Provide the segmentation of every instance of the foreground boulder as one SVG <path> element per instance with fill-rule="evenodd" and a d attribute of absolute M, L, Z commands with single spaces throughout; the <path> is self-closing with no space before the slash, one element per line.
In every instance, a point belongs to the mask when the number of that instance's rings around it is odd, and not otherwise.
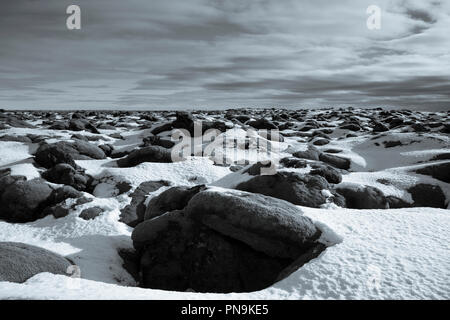
<path fill-rule="evenodd" d="M 137 251 L 138 270 L 140 275 L 140 283 L 142 287 L 181 291 L 192 290 L 199 292 L 246 292 L 264 289 L 282 278 L 322 252 L 326 247 L 317 241 L 321 233 L 309 218 L 303 216 L 298 208 L 284 201 L 261 195 L 222 189 L 208 189 L 196 193 L 188 202 L 185 208 L 168 212 L 137 225 L 132 234 L 133 244 Z"/>
<path fill-rule="evenodd" d="M 297 258 L 305 248 L 309 248 L 318 237 L 320 233 L 311 220 L 301 214 L 298 208 L 285 201 L 257 194 L 232 191 L 225 191 L 219 192 L 212 190 L 206 190 L 195 195 L 188 204 L 186 211 L 188 217 L 224 235 L 243 242 L 254 249 L 273 257 L 288 258 Z"/>
<path fill-rule="evenodd" d="M 343 198 L 338 194 L 334 192 L 333 188 L 329 184 L 326 179 L 319 175 L 303 175 L 293 172 L 278 172 L 274 175 L 266 175 L 256 176 L 248 180 L 237 185 L 236 189 L 265 195 L 288 201 L 296 205 L 299 205 L 317 208 L 326 203 L 329 196 L 324 190 L 329 190 L 333 196 L 330 200 L 341 206 L 345 205 Z"/>
<path fill-rule="evenodd" d="M 172 163 L 172 159 L 170 150 L 160 146 L 150 146 L 144 148 L 135 150 L 125 157 L 121 159 L 117 160 L 117 165 L 120 167 L 132 167 L 144 162 Z"/>
<path fill-rule="evenodd" d="M 344 196 L 346 203 L 347 207 L 353 209 L 388 209 L 389 205 L 388 201 L 384 195 L 382 191 L 374 187 L 369 186 L 365 186 L 354 184 L 345 184 L 345 185 L 337 187 L 337 192 Z"/>
<path fill-rule="evenodd" d="M 0 281 L 4 281 L 22 283 L 35 275 L 43 272 L 47 272 L 55 274 L 66 274 L 71 264 L 67 259 L 57 254 L 42 248 L 22 243 L 10 242 L 0 242 Z"/>

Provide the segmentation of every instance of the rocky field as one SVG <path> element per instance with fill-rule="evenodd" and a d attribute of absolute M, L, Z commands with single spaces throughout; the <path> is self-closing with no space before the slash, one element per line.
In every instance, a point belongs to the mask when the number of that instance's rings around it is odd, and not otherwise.
<path fill-rule="evenodd" d="M 329 109 L 316 110 L 250 109 L 187 112 L 99 111 L 55 112 L 35 111 L 0 111 L 0 299 L 412 299 L 450 299 L 450 215 L 450 112 L 415 112 L 407 110 L 359 109 Z"/>

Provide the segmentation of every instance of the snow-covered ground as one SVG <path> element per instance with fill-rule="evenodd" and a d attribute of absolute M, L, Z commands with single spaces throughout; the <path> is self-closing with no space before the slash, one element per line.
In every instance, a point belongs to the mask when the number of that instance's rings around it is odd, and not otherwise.
<path fill-rule="evenodd" d="M 450 256 L 449 252 L 450 216 L 448 210 L 424 208 L 377 210 L 352 210 L 346 209 L 330 210 L 301 207 L 306 215 L 332 229 L 344 240 L 340 243 L 330 247 L 319 256 L 285 279 L 262 291 L 247 293 L 215 294 L 209 293 L 186 293 L 147 289 L 109 283 L 116 276 L 127 278 L 119 269 L 120 263 L 114 251 L 115 246 L 130 246 L 129 231 L 114 219 L 114 213 L 89 227 L 93 223 L 71 216 L 57 220 L 51 218 L 25 225 L 13 225 L 0 222 L 1 240 L 11 240 L 40 245 L 56 252 L 68 254 L 81 266 L 81 279 L 46 273 L 38 274 L 23 284 L 0 282 L 0 299 L 20 298 L 25 299 L 450 299 Z"/>
<path fill-rule="evenodd" d="M 250 178 L 248 174 L 232 173 L 228 167 L 217 166 L 208 157 L 191 157 L 186 161 L 175 163 L 143 163 L 131 168 L 118 168 L 113 159 L 75 161 L 79 166 L 86 169 L 86 173 L 102 180 L 102 185 L 91 195 L 85 194 L 94 201 L 75 207 L 68 216 L 56 219 L 51 216 L 29 223 L 14 224 L 0 220 L 0 241 L 14 241 L 37 245 L 68 257 L 80 267 L 81 277 L 56 275 L 45 273 L 38 274 L 22 284 L 0 281 L 0 299 L 261 299 L 450 299 L 450 213 L 448 209 L 416 208 L 378 210 L 355 210 L 329 206 L 318 209 L 300 207 L 303 212 L 335 237 L 337 244 L 327 248 L 318 258 L 312 260 L 285 279 L 261 291 L 249 293 L 216 294 L 212 293 L 177 292 L 137 288 L 134 280 L 122 266 L 123 261 L 118 254 L 119 248 L 132 248 L 131 234 L 132 228 L 119 221 L 120 210 L 130 203 L 129 193 L 144 181 L 168 180 L 173 185 L 188 185 L 209 184 L 222 187 L 231 187 Z M 431 163 L 439 163 L 446 160 L 428 161 L 436 155 L 450 151 L 450 137 L 433 132 L 420 135 L 394 130 L 376 136 L 360 134 L 356 137 L 342 138 L 342 130 L 336 129 L 329 144 L 316 147 L 323 151 L 327 149 L 341 149 L 339 156 L 351 159 L 351 171 L 343 176 L 343 183 L 354 183 L 377 187 L 386 195 L 392 195 L 411 203 L 411 196 L 406 190 L 420 182 L 440 186 L 450 203 L 450 184 L 411 171 Z M 33 166 L 32 154 L 36 148 L 36 144 L 6 141 L 0 141 L 0 169 L 11 168 L 11 175 L 25 175 L 29 180 L 39 176 L 42 170 Z M 93 144 L 112 143 L 116 149 L 128 150 L 137 147 L 150 130 L 129 130 L 121 128 L 117 130 L 100 130 L 103 138 Z M 73 132 L 45 129 L 11 128 L 0 132 L 11 135 L 37 134 L 52 137 L 48 142 L 71 139 Z M 280 143 L 275 159 L 290 156 L 289 150 L 306 150 L 308 143 L 304 137 L 286 137 L 284 143 Z M 81 210 L 94 206 L 100 206 L 104 211 L 99 217 L 88 221 L 79 218 Z M 117 181 L 126 181 L 134 188 L 129 192 L 118 196 L 111 192 Z M 246 155 L 242 147 L 234 154 L 239 160 Z M 385 148 L 384 143 L 392 141 L 402 144 L 391 148 Z M 111 138 L 107 135 L 119 132 L 124 139 Z M 311 169 L 307 167 L 300 169 L 285 169 L 305 173 Z M 236 130 L 233 135 L 242 138 L 243 130 Z M 147 200 L 160 193 L 162 189 L 149 195 Z"/>

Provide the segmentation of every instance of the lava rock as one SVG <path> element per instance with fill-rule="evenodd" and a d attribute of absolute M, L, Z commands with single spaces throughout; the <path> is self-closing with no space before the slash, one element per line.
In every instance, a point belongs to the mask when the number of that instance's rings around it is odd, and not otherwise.
<path fill-rule="evenodd" d="M 301 211 L 293 205 L 285 201 L 262 195 L 245 192 L 227 191 L 217 191 L 208 189 L 197 194 L 190 200 L 186 209 L 186 216 L 224 235 L 243 242 L 257 251 L 262 252 L 272 257 L 289 258 L 296 258 L 316 241 L 321 233 L 310 219 L 302 215 Z"/>
<path fill-rule="evenodd" d="M 389 205 L 387 200 L 382 191 L 374 187 L 368 186 L 363 186 L 354 184 L 347 184 L 342 186 L 337 186 L 336 191 L 344 196 L 346 203 L 347 207 L 353 209 L 388 209 Z"/>
<path fill-rule="evenodd" d="M 0 218 L 1 218 L 9 222 L 28 222 L 36 220 L 39 216 L 39 214 L 45 203 L 52 193 L 53 189 L 42 179 L 31 179 L 33 180 L 24 181 L 20 180 L 8 186 L 8 187 L 2 194 L 0 198 Z"/>
<path fill-rule="evenodd" d="M 0 242 L 0 281 L 5 281 L 9 282 L 22 283 L 37 274 L 44 272 L 66 275 L 69 268 L 72 264 L 64 257 L 45 249 L 27 244 L 14 242 Z"/>
<path fill-rule="evenodd" d="M 312 146 L 309 146 L 307 150 L 303 151 L 298 151 L 293 153 L 292 155 L 295 157 L 303 159 L 313 160 L 318 161 L 321 153 L 318 149 Z"/>
<path fill-rule="evenodd" d="M 445 163 L 440 163 L 432 165 L 427 166 L 419 169 L 415 171 L 417 173 L 430 176 L 438 180 L 448 183 L 450 183 L 450 162 L 443 162 Z"/>
<path fill-rule="evenodd" d="M 132 167 L 144 162 L 172 163 L 172 159 L 170 150 L 159 146 L 151 146 L 140 149 L 134 150 L 124 158 L 117 160 L 118 167 Z"/>
<path fill-rule="evenodd" d="M 256 176 L 248 180 L 237 185 L 236 189 L 249 192 L 258 193 L 287 201 L 297 205 L 317 208 L 326 203 L 328 197 L 322 190 L 329 190 L 334 197 L 331 200 L 337 204 L 343 206 L 344 204 L 343 198 L 334 192 L 333 189 L 323 177 L 316 175 L 303 175 L 293 172 L 279 172 L 274 175 L 270 175 Z"/>
<path fill-rule="evenodd" d="M 156 191 L 162 187 L 170 185 L 170 182 L 162 180 L 160 181 L 150 181 L 144 182 L 139 185 L 134 192 L 130 194 L 131 200 L 130 204 L 121 210 L 120 221 L 132 227 L 134 227 L 139 223 L 143 221 L 144 219 L 146 208 L 145 204 L 146 196 L 150 193 Z"/>
<path fill-rule="evenodd" d="M 440 186 L 436 185 L 425 184 L 421 183 L 409 188 L 407 191 L 410 193 L 414 202 L 413 205 L 415 207 L 428 207 L 441 208 L 445 209 L 449 203 L 446 203 L 446 198 Z"/>
<path fill-rule="evenodd" d="M 80 214 L 79 217 L 85 220 L 90 220 L 94 219 L 100 215 L 102 212 L 103 214 L 103 209 L 99 207 L 95 206 L 96 207 L 91 207 L 83 210 Z"/>
<path fill-rule="evenodd" d="M 77 170 L 70 165 L 65 163 L 59 163 L 50 169 L 46 171 L 42 174 L 42 177 L 51 182 L 71 186 L 76 189 L 82 191 L 86 190 L 92 181 L 92 177 L 86 174 L 81 170 Z"/>
<path fill-rule="evenodd" d="M 173 187 L 163 192 L 159 195 L 151 199 L 149 203 L 145 212 L 144 220 L 152 219 L 170 211 L 179 210 L 185 208 L 188 203 L 194 195 L 203 190 L 204 190 L 205 186 L 203 185 L 193 187 L 189 187 L 181 186 Z"/>
<path fill-rule="evenodd" d="M 319 163 L 316 163 L 311 165 L 312 169 L 309 173 L 313 175 L 318 175 L 323 177 L 330 183 L 334 184 L 338 184 L 342 182 L 342 176 L 340 172 L 334 168 L 328 165 Z"/>
<path fill-rule="evenodd" d="M 321 153 L 319 156 L 319 160 L 323 162 L 327 163 L 339 169 L 347 170 L 350 168 L 351 162 L 349 159 L 341 157 L 331 154 Z"/>

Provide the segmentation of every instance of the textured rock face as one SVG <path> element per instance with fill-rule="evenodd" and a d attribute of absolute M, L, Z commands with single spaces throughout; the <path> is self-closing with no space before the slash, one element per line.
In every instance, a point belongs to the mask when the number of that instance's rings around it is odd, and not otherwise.
<path fill-rule="evenodd" d="M 447 183 L 450 183 L 450 162 L 443 162 L 445 163 L 441 163 L 432 165 L 416 170 L 416 174 L 417 173 L 425 175 L 428 175 L 434 178 Z"/>
<path fill-rule="evenodd" d="M 342 197 L 335 193 L 324 177 L 317 175 L 302 175 L 292 172 L 279 172 L 273 175 L 256 176 L 247 181 L 239 184 L 235 189 L 251 192 L 258 193 L 280 199 L 285 200 L 297 205 L 312 207 L 318 207 L 327 202 L 327 196 L 322 190 L 330 190 L 334 196 L 332 200 L 339 205 L 344 205 Z"/>
<path fill-rule="evenodd" d="M 79 140 L 75 140 L 75 142 L 71 143 L 64 141 L 51 144 L 43 143 L 38 149 L 35 154 L 35 161 L 42 166 L 46 168 L 50 168 L 58 164 L 65 163 L 75 168 L 79 167 L 75 164 L 74 160 L 99 159 L 105 159 L 106 156 L 102 149 L 85 141 Z"/>
<path fill-rule="evenodd" d="M 59 255 L 45 249 L 23 243 L 9 242 L 0 242 L 0 281 L 4 281 L 20 283 L 25 282 L 26 280 L 39 273 L 46 272 L 57 274 L 66 274 L 71 264 L 67 259 Z"/>
<path fill-rule="evenodd" d="M 346 185 L 344 186 L 338 186 L 337 191 L 345 197 L 347 208 L 358 209 L 386 209 L 390 207 L 388 201 L 381 190 L 370 186 L 350 185 Z"/>
<path fill-rule="evenodd" d="M 92 178 L 84 173 L 82 170 L 77 170 L 68 164 L 64 163 L 59 163 L 53 167 L 42 174 L 42 177 L 51 182 L 71 186 L 76 189 L 82 191 L 86 190 L 92 180 Z"/>
<path fill-rule="evenodd" d="M 412 187 L 407 190 L 411 195 L 414 201 L 413 206 L 418 207 L 428 207 L 441 208 L 445 209 L 449 203 L 446 203 L 446 199 L 445 195 L 440 187 L 436 185 L 424 184 L 419 184 Z"/>
<path fill-rule="evenodd" d="M 36 220 L 43 205 L 51 195 L 53 189 L 41 179 L 35 179 L 27 181 L 22 181 L 20 180 L 12 184 L 1 194 L 0 203 L 0 218 L 13 222 L 26 222 Z"/>
<path fill-rule="evenodd" d="M 168 163 L 172 162 L 171 154 L 170 150 L 167 149 L 160 146 L 152 146 L 132 151 L 129 155 L 124 158 L 118 160 L 117 163 L 119 167 L 132 167 L 144 162 L 153 162 Z"/>
<path fill-rule="evenodd" d="M 323 162 L 327 163 L 339 169 L 342 169 L 347 170 L 350 168 L 351 162 L 349 159 L 341 157 L 331 154 L 322 153 L 319 157 L 319 160 Z"/>
<path fill-rule="evenodd" d="M 289 274 L 304 263 L 315 257 L 326 248 L 317 241 L 321 233 L 309 218 L 303 216 L 301 211 L 293 205 L 285 201 L 261 195 L 232 190 L 218 189 L 202 189 L 194 194 L 181 209 L 168 212 L 143 222 L 136 226 L 132 234 L 133 243 L 138 253 L 138 266 L 141 276 L 140 283 L 142 287 L 184 291 L 190 289 L 199 292 L 245 292 L 259 290 L 267 287 Z M 188 195 L 189 189 L 181 189 L 181 194 Z"/>
<path fill-rule="evenodd" d="M 162 193 L 156 197 L 150 200 L 147 209 L 145 213 L 145 220 L 154 218 L 163 214 L 170 211 L 183 209 L 195 194 L 206 188 L 202 185 L 189 188 L 191 187 L 174 187 L 167 190 Z"/>
<path fill-rule="evenodd" d="M 130 196 L 132 198 L 131 203 L 121 210 L 120 221 L 125 223 L 130 226 L 133 227 L 142 222 L 144 219 L 146 208 L 144 203 L 148 194 L 152 192 L 156 191 L 162 187 L 171 185 L 169 181 L 148 181 L 140 184 L 136 189 Z"/>
<path fill-rule="evenodd" d="M 218 192 L 206 190 L 195 195 L 189 203 L 186 209 L 187 217 L 199 222 L 220 233 L 245 243 L 254 249 L 273 257 L 294 258 L 298 256 L 305 247 L 310 247 L 320 233 L 310 219 L 303 216 L 297 207 L 285 201 L 261 195 L 244 192 Z"/>

